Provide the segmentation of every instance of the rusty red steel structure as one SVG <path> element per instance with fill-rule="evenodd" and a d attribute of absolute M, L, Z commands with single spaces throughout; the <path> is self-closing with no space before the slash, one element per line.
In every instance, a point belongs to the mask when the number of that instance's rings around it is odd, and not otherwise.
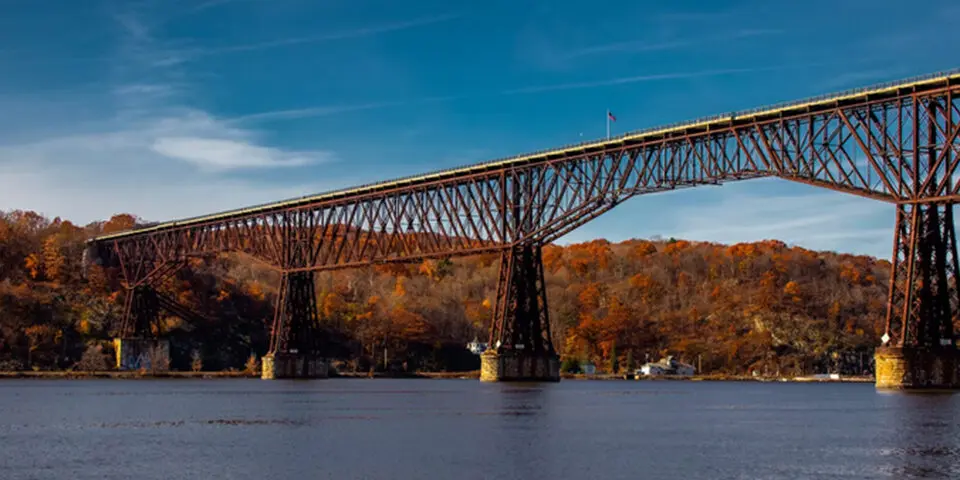
<path fill-rule="evenodd" d="M 954 342 L 953 322 L 958 310 L 957 251 L 951 206 L 960 199 L 960 183 L 957 179 L 960 139 L 960 73 L 951 72 L 637 132 L 613 138 L 439 172 L 104 235 L 90 241 L 98 261 L 118 265 L 130 290 L 152 284 L 191 257 L 242 251 L 279 269 L 283 279 L 272 334 L 271 352 L 315 347 L 316 312 L 312 272 L 381 263 L 496 252 L 502 255 L 491 341 L 498 349 L 523 348 L 553 353 L 540 254 L 540 248 L 634 196 L 696 186 L 771 176 L 891 203 L 897 212 L 886 328 L 890 346 L 932 346 Z M 126 317 L 136 317 L 135 309 L 127 308 Z"/>

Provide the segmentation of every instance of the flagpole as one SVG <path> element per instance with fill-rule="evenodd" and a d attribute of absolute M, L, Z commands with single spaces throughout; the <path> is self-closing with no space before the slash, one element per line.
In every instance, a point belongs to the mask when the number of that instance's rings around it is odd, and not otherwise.
<path fill-rule="evenodd" d="M 606 113 L 606 139 L 609 140 L 610 136 L 610 113 L 609 108 Z"/>

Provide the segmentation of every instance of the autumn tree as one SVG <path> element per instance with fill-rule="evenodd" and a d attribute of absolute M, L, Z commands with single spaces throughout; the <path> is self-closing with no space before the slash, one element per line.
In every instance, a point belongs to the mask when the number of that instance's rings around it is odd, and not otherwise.
<path fill-rule="evenodd" d="M 139 219 L 133 215 L 124 213 L 112 216 L 110 219 L 103 224 L 101 233 L 104 234 L 114 233 L 135 228 L 139 222 Z"/>
<path fill-rule="evenodd" d="M 628 369 L 633 361 L 667 354 L 702 362 L 705 370 L 729 373 L 810 371 L 835 354 L 869 354 L 883 330 L 890 262 L 863 256 L 811 251 L 772 240 L 727 245 L 683 240 L 637 239 L 614 243 L 603 239 L 567 245 L 545 245 L 542 250 L 553 341 L 567 362 L 589 361 L 612 368 L 624 353 Z M 393 368 L 450 368 L 469 364 L 458 357 L 472 338 L 486 339 L 495 308 L 498 253 L 463 258 L 423 260 L 317 273 L 315 291 L 325 346 L 334 362 L 347 362 L 360 370 L 382 360 L 385 347 Z M 0 212 L 0 368 L 59 368 L 78 364 L 85 356 L 93 362 L 117 330 L 125 296 L 116 267 L 92 265 L 81 275 L 84 241 L 92 235 L 127 230 L 143 223 L 128 213 L 82 227 L 27 211 Z M 244 368 L 250 357 L 266 352 L 280 277 L 275 270 L 237 254 L 195 259 L 157 288 L 198 316 L 187 318 L 163 314 L 158 333 L 172 340 L 171 368 L 190 370 L 192 350 L 204 348 L 203 369 Z M 343 225 L 324 230 L 324 241 L 337 242 L 347 231 L 379 243 L 383 237 Z"/>

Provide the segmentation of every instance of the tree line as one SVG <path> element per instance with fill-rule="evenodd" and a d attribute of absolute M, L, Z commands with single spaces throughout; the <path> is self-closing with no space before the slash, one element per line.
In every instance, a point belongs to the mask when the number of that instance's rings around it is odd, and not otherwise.
<path fill-rule="evenodd" d="M 670 239 L 635 239 L 614 243 L 601 239 L 583 243 L 544 246 L 543 256 L 553 340 L 569 369 L 589 360 L 607 372 L 670 355 L 714 373 L 798 374 L 840 368 L 850 372 L 863 370 L 882 333 L 890 263 L 872 257 L 813 251 L 771 240 L 731 245 Z M 495 300 L 498 255 L 475 256 L 317 273 L 316 286 L 319 320 L 331 356 L 339 369 L 366 371 L 372 369 L 453 371 L 477 368 L 479 360 L 463 348 L 471 339 L 487 340 Z M 110 369 L 113 337 L 117 334 L 124 294 L 117 270 L 94 266 L 81 272 L 84 241 L 94 235 L 127 229 L 140 223 L 135 216 L 124 214 L 83 226 L 25 211 L 0 212 L 0 370 Z M 277 272 L 240 255 L 222 255 L 195 261 L 159 286 L 160 291 L 198 314 L 187 319 L 165 315 L 152 333 L 170 339 L 173 369 L 243 369 L 250 357 L 265 354 L 279 280 Z"/>

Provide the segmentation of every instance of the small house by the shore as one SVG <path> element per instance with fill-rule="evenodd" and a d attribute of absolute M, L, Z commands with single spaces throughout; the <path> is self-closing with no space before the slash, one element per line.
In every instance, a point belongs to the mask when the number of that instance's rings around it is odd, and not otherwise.
<path fill-rule="evenodd" d="M 487 350 L 488 344 L 485 342 L 480 342 L 476 336 L 471 343 L 470 341 L 466 346 L 466 347 L 470 352 L 476 355 L 480 355 Z"/>
<path fill-rule="evenodd" d="M 640 369 L 641 375 L 648 376 L 691 376 L 696 373 L 696 369 L 691 365 L 683 363 L 675 359 L 671 355 L 656 362 L 650 362 L 643 365 Z"/>

